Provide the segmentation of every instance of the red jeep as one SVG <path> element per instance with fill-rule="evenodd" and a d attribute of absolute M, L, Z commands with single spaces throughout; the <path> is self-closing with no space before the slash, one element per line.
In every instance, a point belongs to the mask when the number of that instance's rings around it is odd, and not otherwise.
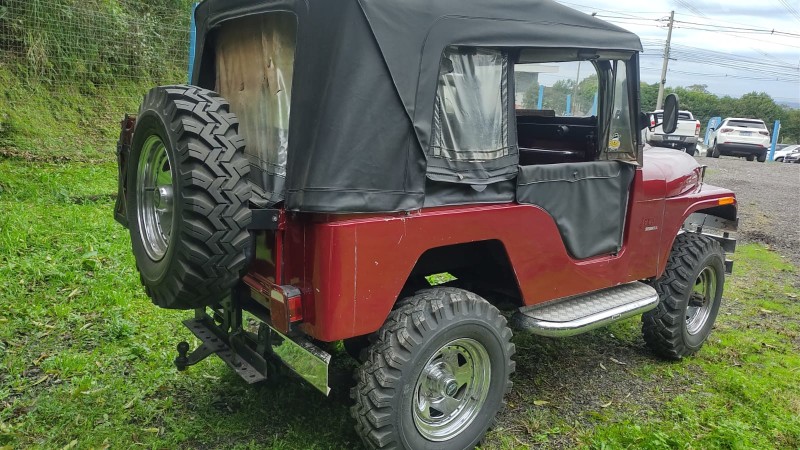
<path fill-rule="evenodd" d="M 651 125 L 639 102 L 639 38 L 625 30 L 547 0 L 402 0 L 205 0 L 196 10 L 197 38 L 190 85 L 157 87 L 146 95 L 138 116 L 125 119 L 118 149 L 120 189 L 115 218 L 130 229 L 133 251 L 145 290 L 158 307 L 196 311 L 185 324 L 203 344 L 191 352 L 188 343 L 178 344 L 180 371 L 214 353 L 250 383 L 266 379 L 280 361 L 327 395 L 329 356 L 322 343 L 338 341 L 361 363 L 352 393 L 357 430 L 370 448 L 469 448 L 479 443 L 511 387 L 514 348 L 511 329 L 546 336 L 569 336 L 640 314 L 645 341 L 660 356 L 676 360 L 698 351 L 710 333 L 720 305 L 725 275 L 733 267 L 724 254 L 734 252 L 737 211 L 734 193 L 703 183 L 704 169 L 688 154 L 666 149 L 643 150 L 642 129 Z M 539 87 L 569 64 L 591 75 L 597 92 L 593 105 L 549 106 Z M 666 99 L 663 128 L 673 132 L 677 122 L 677 97 Z"/>

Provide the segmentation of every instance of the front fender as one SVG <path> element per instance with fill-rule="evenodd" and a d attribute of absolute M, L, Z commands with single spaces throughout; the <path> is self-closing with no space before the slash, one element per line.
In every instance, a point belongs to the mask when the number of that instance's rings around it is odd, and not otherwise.
<path fill-rule="evenodd" d="M 696 222 L 688 219 L 695 213 L 701 213 L 724 220 L 724 222 L 702 223 L 699 231 L 704 234 L 712 230 L 716 230 L 720 233 L 710 233 L 714 237 L 720 236 L 731 239 L 723 233 L 729 233 L 736 230 L 738 226 L 737 213 L 738 205 L 735 193 L 730 190 L 706 184 L 703 184 L 698 190 L 665 199 L 664 218 L 661 243 L 659 250 L 660 254 L 658 272 L 658 276 L 662 275 L 666 267 L 667 260 L 675 239 L 679 234 L 686 231 L 697 232 Z M 691 227 L 693 223 L 695 228 L 686 230 L 687 226 Z M 712 225 L 725 226 L 719 229 Z"/>
<path fill-rule="evenodd" d="M 663 191 L 661 195 L 667 199 L 700 189 L 701 184 L 702 168 L 697 162 L 694 157 L 684 152 L 670 149 L 654 147 L 644 153 L 644 163 L 643 168 L 646 179 L 657 179 L 663 181 Z"/>

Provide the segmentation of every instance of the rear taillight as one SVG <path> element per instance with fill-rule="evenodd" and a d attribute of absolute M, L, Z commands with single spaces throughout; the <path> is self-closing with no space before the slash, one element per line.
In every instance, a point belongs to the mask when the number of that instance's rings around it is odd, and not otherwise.
<path fill-rule="evenodd" d="M 723 133 L 729 133 L 733 131 L 735 131 L 731 128 L 724 128 L 720 130 Z"/>
<path fill-rule="evenodd" d="M 696 121 L 695 136 L 699 136 L 700 134 L 701 125 L 699 121 Z"/>
<path fill-rule="evenodd" d="M 759 134 L 765 136 L 769 136 L 769 132 L 767 131 L 759 131 Z"/>
<path fill-rule="evenodd" d="M 650 127 L 653 128 L 657 125 L 656 124 L 655 116 L 650 116 Z"/>

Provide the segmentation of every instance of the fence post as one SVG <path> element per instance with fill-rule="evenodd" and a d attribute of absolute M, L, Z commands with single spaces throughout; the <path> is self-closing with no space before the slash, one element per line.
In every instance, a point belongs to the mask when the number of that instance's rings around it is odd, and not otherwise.
<path fill-rule="evenodd" d="M 190 30 L 189 40 L 190 38 L 189 47 L 188 72 L 188 79 L 187 83 L 192 84 L 195 54 L 196 54 L 197 29 L 195 17 L 195 12 L 200 3 L 196 2 L 192 5 L 191 19 Z"/>
<path fill-rule="evenodd" d="M 708 122 L 704 139 L 704 144 L 707 148 L 710 144 L 709 139 L 711 131 L 711 128 L 717 128 L 721 124 L 722 118 L 720 117 L 712 117 Z"/>
<path fill-rule="evenodd" d="M 776 120 L 774 124 L 772 141 L 770 147 L 768 159 L 770 161 L 774 161 L 774 155 L 779 136 L 781 125 L 780 120 Z"/>
<path fill-rule="evenodd" d="M 544 87 L 544 86 L 545 85 L 540 85 L 539 88 L 538 98 L 537 109 L 542 111 L 543 107 Z"/>

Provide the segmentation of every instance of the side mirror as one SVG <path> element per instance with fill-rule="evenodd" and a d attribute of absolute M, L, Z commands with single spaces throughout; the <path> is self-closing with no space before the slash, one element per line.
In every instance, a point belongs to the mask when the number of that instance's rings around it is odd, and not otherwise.
<path fill-rule="evenodd" d="M 674 133 L 677 128 L 678 122 L 679 100 L 678 96 L 675 94 L 669 94 L 664 101 L 663 121 L 662 128 L 666 134 Z"/>

